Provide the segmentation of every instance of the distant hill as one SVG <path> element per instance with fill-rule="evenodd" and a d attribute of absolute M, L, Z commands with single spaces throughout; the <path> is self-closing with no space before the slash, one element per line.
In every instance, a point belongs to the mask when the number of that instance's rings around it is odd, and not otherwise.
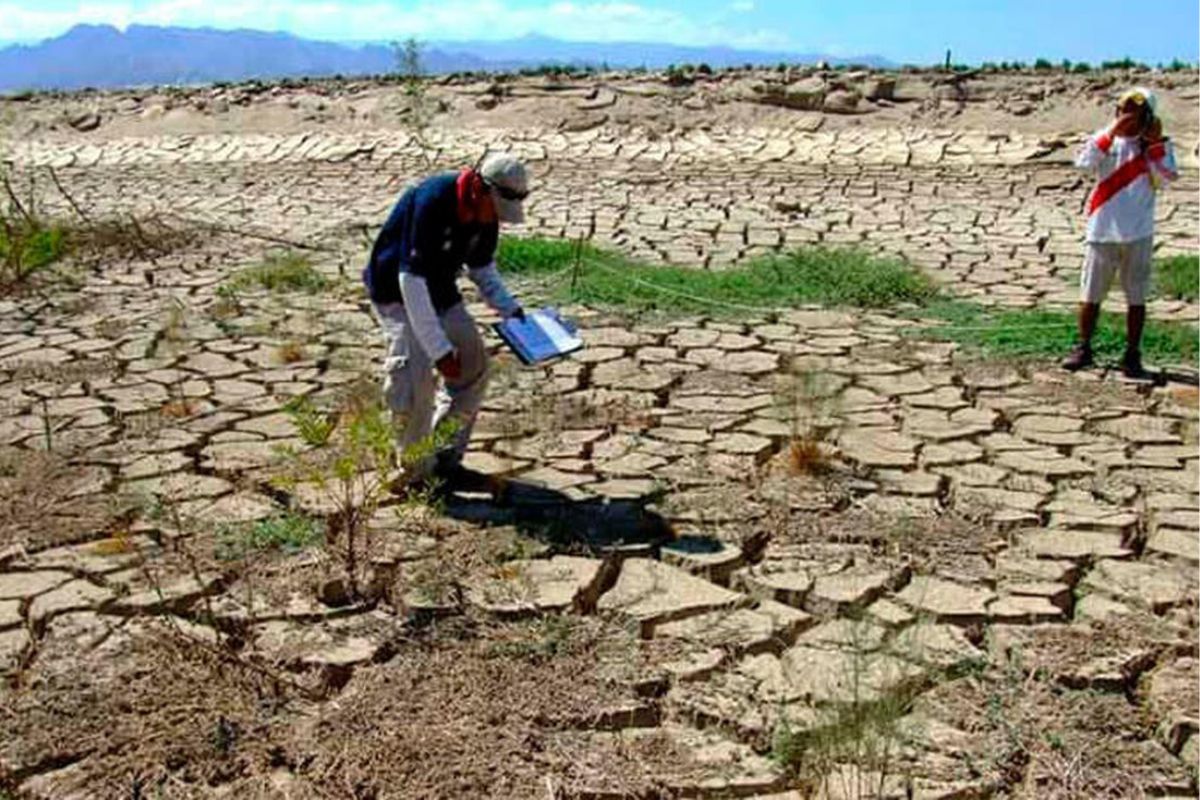
<path fill-rule="evenodd" d="M 516 39 L 500 41 L 434 41 L 431 46 L 440 50 L 470 53 L 491 63 L 505 65 L 509 68 L 547 63 L 600 66 L 604 64 L 619 68 L 637 67 L 662 68 L 672 64 L 706 64 L 715 68 L 745 65 L 774 65 L 781 62 L 800 63 L 859 64 L 879 68 L 897 66 L 881 56 L 869 55 L 847 58 L 840 58 L 818 53 L 791 53 L 775 51 L 745 50 L 720 46 L 686 46 L 661 43 L 631 42 L 580 42 L 560 40 L 537 34 L 530 34 Z"/>
<path fill-rule="evenodd" d="M 391 47 L 385 44 L 350 45 L 306 40 L 289 34 L 246 30 L 222 30 L 132 25 L 123 32 L 112 26 L 78 25 L 62 36 L 31 45 L 13 45 L 0 50 L 0 90 L 104 88 L 331 75 L 376 75 L 396 69 Z M 796 54 L 715 47 L 691 47 L 651 43 L 570 42 L 532 34 L 515 40 L 482 42 L 431 42 L 423 53 L 423 67 L 431 73 L 473 70 L 508 70 L 552 64 L 559 65 L 661 68 L 673 63 L 704 63 L 717 67 L 747 64 L 803 63 L 807 62 L 854 63 L 882 67 L 892 65 L 878 55 L 840 60 L 818 54 Z"/>

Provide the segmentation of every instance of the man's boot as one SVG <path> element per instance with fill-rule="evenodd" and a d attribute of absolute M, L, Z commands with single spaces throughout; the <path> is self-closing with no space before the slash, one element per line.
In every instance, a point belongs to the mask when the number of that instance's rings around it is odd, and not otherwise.
<path fill-rule="evenodd" d="M 1141 358 L 1140 351 L 1133 349 L 1126 349 L 1121 362 L 1121 369 L 1126 378 L 1137 380 L 1144 380 L 1149 378 L 1149 373 L 1144 369 Z"/>
<path fill-rule="evenodd" d="M 1062 368 L 1068 371 L 1074 372 L 1092 365 L 1094 362 L 1094 358 L 1091 346 L 1089 342 L 1081 342 L 1076 345 L 1068 356 L 1061 364 Z"/>
<path fill-rule="evenodd" d="M 472 493 L 488 493 L 495 499 L 500 499 L 506 491 L 507 483 L 502 477 L 482 473 L 463 466 L 459 460 L 447 453 L 439 454 L 434 474 L 446 494 L 458 491 Z"/>
<path fill-rule="evenodd" d="M 1128 306 L 1127 314 L 1127 335 L 1126 348 L 1121 364 L 1122 371 L 1127 378 L 1138 380 L 1148 379 L 1149 375 L 1143 368 L 1140 351 L 1140 344 L 1146 320 L 1146 306 L 1142 304 Z"/>

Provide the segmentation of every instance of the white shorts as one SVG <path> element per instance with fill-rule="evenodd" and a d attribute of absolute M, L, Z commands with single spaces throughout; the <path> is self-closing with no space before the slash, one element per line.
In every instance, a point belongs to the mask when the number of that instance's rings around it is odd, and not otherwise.
<path fill-rule="evenodd" d="M 1088 242 L 1081 276 L 1080 297 L 1082 302 L 1100 304 L 1106 297 L 1115 273 L 1119 273 L 1128 306 L 1144 305 L 1149 292 L 1153 246 L 1152 236 L 1127 243 L 1109 242 Z"/>

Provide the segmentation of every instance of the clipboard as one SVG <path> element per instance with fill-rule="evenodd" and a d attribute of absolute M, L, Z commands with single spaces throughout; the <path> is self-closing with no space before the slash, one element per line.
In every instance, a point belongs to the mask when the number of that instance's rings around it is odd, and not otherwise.
<path fill-rule="evenodd" d="M 525 365 L 535 365 L 559 358 L 582 348 L 583 342 L 574 325 L 561 317 L 555 309 L 547 307 L 527 313 L 524 320 L 509 318 L 493 325 L 495 332 Z"/>

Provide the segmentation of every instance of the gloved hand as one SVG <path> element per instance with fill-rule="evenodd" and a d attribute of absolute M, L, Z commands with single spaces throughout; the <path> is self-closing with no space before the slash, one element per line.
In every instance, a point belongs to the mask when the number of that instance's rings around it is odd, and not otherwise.
<path fill-rule="evenodd" d="M 509 314 L 509 318 L 517 319 L 519 321 L 524 322 L 526 317 L 523 307 L 519 306 Z"/>
<path fill-rule="evenodd" d="M 451 351 L 436 362 L 435 366 L 439 372 L 446 381 L 456 381 L 460 379 L 462 374 L 462 367 L 461 360 L 456 351 Z"/>

